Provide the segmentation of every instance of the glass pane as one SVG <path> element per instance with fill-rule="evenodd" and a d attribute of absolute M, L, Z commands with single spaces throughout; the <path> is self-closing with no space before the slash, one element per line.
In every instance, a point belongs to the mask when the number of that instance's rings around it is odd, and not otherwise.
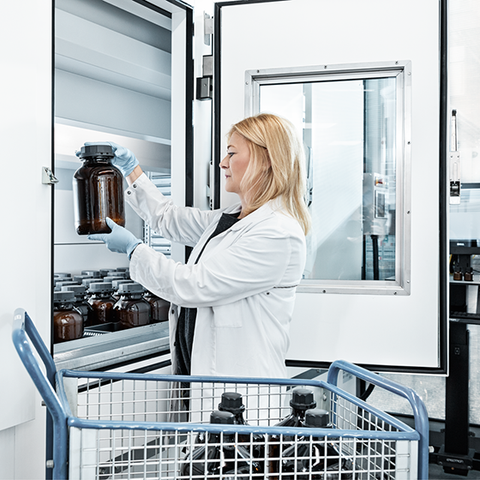
<path fill-rule="evenodd" d="M 308 166 L 309 207 L 313 221 L 313 228 L 308 237 L 308 255 L 304 278 L 318 280 L 395 280 L 395 207 L 396 169 L 395 146 L 396 112 L 395 104 L 396 92 L 396 77 L 387 78 L 344 80 L 281 84 L 260 85 L 260 111 L 276 113 L 290 119 L 303 134 Z"/>

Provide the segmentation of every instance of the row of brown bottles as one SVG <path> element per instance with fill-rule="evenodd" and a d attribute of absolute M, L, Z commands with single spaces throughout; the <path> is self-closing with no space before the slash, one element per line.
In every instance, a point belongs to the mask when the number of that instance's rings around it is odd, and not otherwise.
<path fill-rule="evenodd" d="M 168 313 L 169 303 L 145 289 L 139 284 L 128 278 L 128 273 L 121 275 L 113 271 L 85 271 L 80 275 L 72 277 L 67 274 L 56 274 L 55 281 L 55 289 L 60 290 L 54 292 L 54 342 L 57 343 L 80 338 L 84 335 L 84 328 L 110 324 L 114 330 L 138 327 L 168 320 Z"/>

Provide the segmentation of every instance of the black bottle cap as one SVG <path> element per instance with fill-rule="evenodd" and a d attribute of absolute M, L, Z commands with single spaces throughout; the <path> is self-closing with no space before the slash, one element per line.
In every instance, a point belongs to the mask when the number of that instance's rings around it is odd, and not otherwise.
<path fill-rule="evenodd" d="M 76 296 L 81 296 L 86 292 L 86 288 L 85 285 L 81 285 L 77 284 L 78 285 L 68 285 L 62 286 L 61 291 L 72 291 L 75 295 Z"/>
<path fill-rule="evenodd" d="M 245 406 L 243 405 L 242 394 L 235 392 L 224 392 L 221 397 L 221 401 L 218 406 L 219 411 L 227 411 L 236 414 L 241 413 L 245 410 Z"/>
<path fill-rule="evenodd" d="M 305 414 L 305 424 L 307 427 L 318 428 L 323 428 L 327 426 L 329 422 L 329 412 L 325 410 L 318 408 L 314 408 L 306 411 Z"/>
<path fill-rule="evenodd" d="M 81 284 L 79 282 L 75 280 L 62 278 L 62 279 L 55 280 L 55 283 L 54 281 L 56 287 L 61 287 L 67 285 L 77 285 Z"/>
<path fill-rule="evenodd" d="M 218 410 L 212 412 L 210 418 L 210 423 L 215 424 L 234 424 L 235 420 L 235 416 L 230 412 L 224 411 L 218 411 Z"/>
<path fill-rule="evenodd" d="M 133 282 L 129 283 L 124 283 L 120 284 L 118 288 L 118 293 L 120 294 L 133 293 L 142 293 L 144 292 L 144 288 L 141 284 Z"/>
<path fill-rule="evenodd" d="M 54 292 L 54 300 L 53 298 L 54 303 L 72 303 L 75 299 L 74 293 L 71 291 L 57 291 L 59 292 Z"/>
<path fill-rule="evenodd" d="M 128 279 L 115 279 L 117 280 L 112 280 L 111 282 L 114 290 L 118 290 L 118 289 L 121 284 L 128 283 L 133 283 L 133 281 Z"/>
<path fill-rule="evenodd" d="M 86 146 L 81 147 L 79 158 L 89 158 L 99 156 L 108 156 L 112 157 L 114 156 L 112 147 L 109 145 L 90 145 Z"/>
<path fill-rule="evenodd" d="M 56 272 L 58 273 L 54 273 L 54 277 L 59 278 L 70 278 L 71 276 L 71 274 L 70 273 Z"/>
<path fill-rule="evenodd" d="M 79 283 L 83 282 L 84 279 L 95 278 L 89 275 L 76 275 L 72 278 L 76 281 L 81 282 Z"/>
<path fill-rule="evenodd" d="M 292 399 L 290 402 L 290 406 L 297 409 L 304 410 L 316 407 L 316 403 L 314 400 L 314 396 L 313 392 L 309 389 L 300 387 L 294 389 L 292 393 Z"/>
<path fill-rule="evenodd" d="M 112 282 L 98 282 L 96 283 L 90 283 L 88 291 L 90 292 L 88 293 L 109 293 L 113 292 Z"/>
<path fill-rule="evenodd" d="M 127 279 L 125 275 L 121 274 L 115 275 L 110 275 L 103 278 L 103 281 L 111 282 L 114 280 L 123 280 Z"/>
<path fill-rule="evenodd" d="M 80 273 L 83 275 L 87 275 L 91 277 L 100 278 L 101 276 L 100 271 L 92 270 L 84 270 Z"/>

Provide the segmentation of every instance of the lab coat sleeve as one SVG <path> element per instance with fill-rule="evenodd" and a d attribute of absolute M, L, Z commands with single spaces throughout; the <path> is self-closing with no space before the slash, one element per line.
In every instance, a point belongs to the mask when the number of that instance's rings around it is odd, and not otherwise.
<path fill-rule="evenodd" d="M 185 307 L 211 307 L 223 305 L 266 291 L 275 286 L 280 286 L 288 268 L 292 268 L 292 251 L 304 251 L 303 239 L 297 236 L 291 236 L 287 232 L 272 230 L 267 227 L 255 228 L 239 237 L 225 249 L 218 242 L 217 237 L 211 240 L 199 263 L 194 265 L 185 265 L 172 260 L 144 245 L 139 245 L 133 254 L 130 265 L 130 273 L 133 279 L 161 297 L 177 305 Z M 305 261 L 299 255 L 297 262 Z"/>
<path fill-rule="evenodd" d="M 210 211 L 202 211 L 196 208 L 176 206 L 172 201 L 164 196 L 144 173 L 125 191 L 125 196 L 126 200 L 140 217 L 156 232 L 169 240 L 183 244 L 192 246 L 196 244 L 200 237 L 217 213 Z"/>

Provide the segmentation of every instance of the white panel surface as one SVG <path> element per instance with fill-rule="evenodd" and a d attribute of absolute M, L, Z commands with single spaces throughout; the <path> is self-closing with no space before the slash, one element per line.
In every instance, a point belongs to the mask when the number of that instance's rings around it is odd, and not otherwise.
<path fill-rule="evenodd" d="M 0 191 L 0 209 L 1 227 L 0 244 L 2 270 L 0 304 L 0 479 L 26 479 L 43 478 L 45 469 L 45 409 L 41 407 L 40 397 L 14 349 L 11 337 L 11 328 L 14 310 L 21 306 L 30 314 L 46 343 L 49 345 L 51 313 L 50 309 L 51 287 L 51 187 L 42 184 L 42 166 L 51 166 L 52 150 L 51 140 L 52 136 L 52 61 L 52 2 L 45 0 L 27 0 L 23 2 L 0 2 L 0 10 L 3 26 L 0 32 L 0 55 L 3 75 L 0 96 L 1 111 L 0 128 L 2 139 L 2 163 L 4 177 Z"/>
<path fill-rule="evenodd" d="M 412 162 L 412 225 L 411 296 L 328 294 L 299 293 L 291 331 L 291 345 L 287 358 L 295 360 L 330 361 L 341 358 L 357 363 L 393 366 L 437 367 L 439 363 L 439 232 L 438 193 L 439 129 L 439 2 L 435 0 L 416 1 L 352 0 L 292 0 L 286 1 L 222 6 L 221 13 L 221 120 L 222 136 L 244 116 L 245 70 L 260 69 L 410 60 L 412 64 L 412 135 L 411 140 Z M 225 195 L 222 188 L 222 206 L 232 202 L 231 194 Z M 227 148 L 223 136 L 222 153 Z"/>

